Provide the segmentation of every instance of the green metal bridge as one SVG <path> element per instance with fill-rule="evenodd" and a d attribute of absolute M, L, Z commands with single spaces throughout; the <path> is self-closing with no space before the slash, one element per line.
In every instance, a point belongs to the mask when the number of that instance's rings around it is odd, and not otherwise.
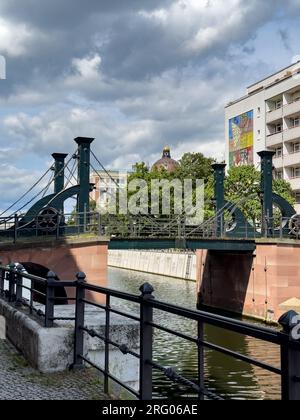
<path fill-rule="evenodd" d="M 92 163 L 92 158 L 110 176 L 100 161 L 91 149 L 92 138 L 79 137 L 75 139 L 76 151 L 67 159 L 67 154 L 53 153 L 54 163 L 34 185 L 4 212 L 0 216 L 0 241 L 16 241 L 45 237 L 58 238 L 76 235 L 97 235 L 109 239 L 109 249 L 171 249 L 176 248 L 233 251 L 254 251 L 258 238 L 289 238 L 298 239 L 300 231 L 300 217 L 286 200 L 273 192 L 273 152 L 263 151 L 259 153 L 261 160 L 261 190 L 258 199 L 261 203 L 262 211 L 262 220 L 254 225 L 249 222 L 239 207 L 249 198 L 242 195 L 239 203 L 226 202 L 224 185 L 226 164 L 212 164 L 214 175 L 214 203 L 215 213 L 211 218 L 198 225 L 189 225 L 186 214 L 163 217 L 144 215 L 127 216 L 122 218 L 114 215 L 104 216 L 97 212 L 90 211 L 90 194 L 96 186 L 90 183 L 90 173 L 91 169 L 99 174 Z M 76 210 L 70 214 L 64 213 L 64 203 L 71 198 L 76 201 Z M 25 198 L 42 184 L 42 189 L 28 201 L 24 203 Z M 280 210 L 280 218 L 274 216 L 274 205 Z M 50 181 L 45 186 L 45 177 L 50 173 Z M 22 207 L 15 209 L 20 202 Z M 53 187 L 53 193 L 48 191 Z"/>

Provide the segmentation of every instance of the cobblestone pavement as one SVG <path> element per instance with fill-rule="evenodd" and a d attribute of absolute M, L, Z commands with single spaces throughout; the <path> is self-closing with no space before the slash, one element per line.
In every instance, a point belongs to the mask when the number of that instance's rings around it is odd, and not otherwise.
<path fill-rule="evenodd" d="M 104 395 L 102 380 L 99 376 L 96 371 L 88 369 L 77 373 L 70 372 L 55 374 L 41 374 L 27 365 L 26 361 L 8 342 L 0 339 L 0 400 L 104 400 L 109 398 Z"/>

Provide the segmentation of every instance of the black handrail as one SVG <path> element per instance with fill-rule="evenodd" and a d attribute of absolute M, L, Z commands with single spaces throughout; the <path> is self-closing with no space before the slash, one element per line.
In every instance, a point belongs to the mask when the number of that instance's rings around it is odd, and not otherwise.
<path fill-rule="evenodd" d="M 113 380 L 136 397 L 143 400 L 152 399 L 152 377 L 153 369 L 158 370 L 164 374 L 170 381 L 184 385 L 192 389 L 197 393 L 199 398 L 222 399 L 221 397 L 210 392 L 204 387 L 204 366 L 203 353 L 204 349 L 213 350 L 281 376 L 282 390 L 282 399 L 286 400 L 295 399 L 300 399 L 300 340 L 294 339 L 291 332 L 295 324 L 292 319 L 298 315 L 294 312 L 288 312 L 279 321 L 283 327 L 282 331 L 256 325 L 202 311 L 188 309 L 156 300 L 153 295 L 153 287 L 147 283 L 140 287 L 141 295 L 136 295 L 87 283 L 84 273 L 78 273 L 75 281 L 56 281 L 54 273 L 50 272 L 45 279 L 25 273 L 21 266 L 6 266 L 0 265 L 0 290 L 1 296 L 17 306 L 29 306 L 31 312 L 44 317 L 46 327 L 50 328 L 55 326 L 55 321 L 64 320 L 75 321 L 74 360 L 73 369 L 81 369 L 86 363 L 104 374 L 104 391 L 108 393 L 109 380 Z M 188 341 L 193 345 L 197 346 L 199 355 L 198 362 L 198 377 L 196 381 L 192 381 L 179 374 L 173 369 L 162 366 L 154 361 L 152 352 L 153 340 L 153 334 L 155 329 L 163 331 Z M 203 337 L 203 329 L 206 324 L 264 341 L 279 346 L 281 354 L 281 367 L 276 367 L 221 346 L 206 341 Z M 138 359 L 140 364 L 140 384 L 139 391 L 134 390 L 111 374 L 109 366 L 110 355 L 109 350 L 110 346 L 119 349 L 122 354 L 128 354 Z M 139 354 L 121 343 L 116 342 L 110 338 L 110 316 L 111 312 L 139 323 L 140 327 L 140 350 Z M 154 322 L 153 315 L 154 309 L 198 322 L 198 337 L 193 337 Z M 54 313 L 55 305 L 55 296 L 54 292 L 56 287 L 70 287 L 76 289 L 75 308 L 75 317 L 56 317 Z M 105 342 L 105 361 L 103 368 L 90 361 L 83 351 L 84 334 Z M 104 311 L 106 315 L 105 334 L 103 335 L 85 325 L 85 305 L 91 305 Z M 45 298 L 46 298 L 45 313 L 35 308 L 32 298 L 35 288 L 23 286 L 23 278 L 43 283 L 46 289 Z M 139 316 L 111 307 L 111 297 L 138 304 L 140 309 Z M 86 291 L 97 293 L 106 296 L 106 304 L 101 304 L 85 298 Z M 30 290 L 31 298 L 29 303 L 22 298 L 22 289 Z"/>

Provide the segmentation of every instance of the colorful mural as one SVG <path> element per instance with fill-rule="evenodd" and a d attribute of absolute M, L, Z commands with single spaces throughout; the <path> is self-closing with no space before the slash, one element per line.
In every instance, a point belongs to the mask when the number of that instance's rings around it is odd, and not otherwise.
<path fill-rule="evenodd" d="M 229 161 L 230 167 L 234 166 L 251 165 L 253 164 L 253 144 L 254 140 L 253 125 L 253 110 L 245 113 L 229 120 Z"/>

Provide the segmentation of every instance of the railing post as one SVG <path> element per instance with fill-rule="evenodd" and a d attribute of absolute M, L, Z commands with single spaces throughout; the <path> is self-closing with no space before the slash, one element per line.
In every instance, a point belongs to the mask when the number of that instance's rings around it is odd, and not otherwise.
<path fill-rule="evenodd" d="M 86 275 L 81 272 L 76 275 L 77 280 L 76 295 L 75 325 L 74 350 L 74 361 L 72 366 L 73 370 L 81 370 L 84 366 L 82 357 L 84 350 L 84 331 L 83 331 L 85 319 L 85 305 L 84 301 L 85 297 L 85 283 Z"/>
<path fill-rule="evenodd" d="M 280 318 L 278 322 L 283 328 L 281 335 L 282 340 L 281 347 L 281 358 L 282 380 L 282 400 L 300 400 L 300 344 L 300 315 L 294 311 L 289 311 Z"/>
<path fill-rule="evenodd" d="M 15 306 L 19 307 L 22 306 L 23 285 L 23 281 L 22 272 L 24 269 L 24 267 L 20 264 L 18 264 L 16 268 L 17 271 L 16 276 L 16 299 Z"/>
<path fill-rule="evenodd" d="M 56 275 L 55 273 L 50 271 L 47 275 L 47 285 L 46 294 L 45 315 L 45 327 L 48 328 L 52 328 L 54 323 L 53 317 L 54 318 L 55 290 L 54 284 L 56 281 Z"/>
<path fill-rule="evenodd" d="M 87 231 L 87 205 L 85 202 L 84 206 L 84 210 L 83 221 L 84 221 L 83 232 L 86 233 Z"/>
<path fill-rule="evenodd" d="M 102 236 L 102 232 L 101 219 L 101 213 L 99 210 L 98 215 L 98 236 Z"/>
<path fill-rule="evenodd" d="M 56 240 L 58 240 L 60 235 L 60 229 L 61 219 L 61 215 L 60 210 L 57 217 L 56 235 Z"/>
<path fill-rule="evenodd" d="M 177 234 L 178 238 L 181 238 L 181 221 L 180 216 L 178 216 L 177 223 L 178 229 Z"/>
<path fill-rule="evenodd" d="M 9 266 L 10 270 L 8 276 L 9 287 L 8 292 L 8 300 L 9 302 L 13 302 L 15 298 L 15 275 L 14 270 L 15 266 L 12 262 Z"/>
<path fill-rule="evenodd" d="M 106 294 L 106 313 L 105 334 L 105 368 L 104 389 L 104 393 L 107 394 L 109 393 L 109 361 L 110 363 L 109 350 L 110 330 L 110 295 Z"/>
<path fill-rule="evenodd" d="M 153 328 L 150 324 L 153 322 L 153 308 L 150 301 L 155 298 L 152 294 L 154 290 L 150 284 L 146 283 L 140 287 L 141 296 L 140 313 L 140 400 L 152 400 L 152 364 L 151 366 L 153 350 Z"/>
<path fill-rule="evenodd" d="M 204 371 L 205 359 L 203 342 L 204 340 L 204 324 L 202 321 L 198 321 L 198 384 L 200 389 L 204 391 L 205 383 Z M 204 400 L 204 395 L 203 393 L 199 393 L 199 400 Z"/>

